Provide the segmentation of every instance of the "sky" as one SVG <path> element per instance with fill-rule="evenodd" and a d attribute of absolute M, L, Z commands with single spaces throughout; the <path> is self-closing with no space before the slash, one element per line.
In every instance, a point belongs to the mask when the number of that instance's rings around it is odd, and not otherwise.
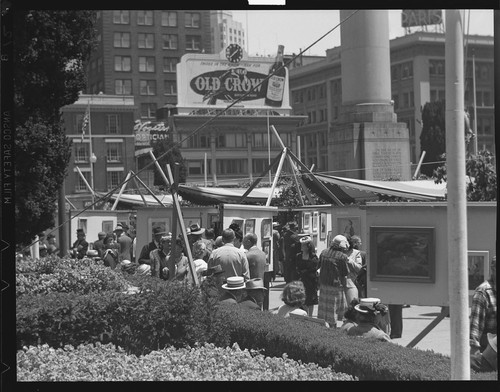
<path fill-rule="evenodd" d="M 339 10 L 303 10 L 232 10 L 233 19 L 241 23 L 247 34 L 248 46 L 244 48 L 250 56 L 275 56 L 279 43 L 284 45 L 286 54 L 297 53 L 316 43 L 303 54 L 326 56 L 326 49 L 340 46 L 340 25 L 329 33 L 327 33 L 339 24 Z M 464 10 L 463 18 L 465 30 L 472 34 L 493 36 L 493 10 Z M 391 39 L 405 35 L 405 29 L 401 27 L 401 10 L 389 10 L 389 38 Z M 435 26 L 428 26 L 428 31 L 434 31 Z M 411 28 L 413 32 L 417 28 Z"/>

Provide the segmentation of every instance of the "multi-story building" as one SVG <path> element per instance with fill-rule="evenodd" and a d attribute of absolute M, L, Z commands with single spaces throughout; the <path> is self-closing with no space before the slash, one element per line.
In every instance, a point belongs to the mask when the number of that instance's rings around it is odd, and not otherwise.
<path fill-rule="evenodd" d="M 90 95 L 82 94 L 76 102 L 62 108 L 62 117 L 65 125 L 66 135 L 72 142 L 72 153 L 68 167 L 68 174 L 65 180 L 65 194 L 67 199 L 77 210 L 89 206 L 92 202 L 92 197 L 87 185 L 91 186 L 97 192 L 108 192 L 121 184 L 130 170 L 135 170 L 134 149 L 135 151 L 134 114 L 137 109 L 132 96 L 100 95 Z M 84 128 L 86 133 L 81 133 Z"/>
<path fill-rule="evenodd" d="M 420 135 L 422 130 L 421 111 L 425 103 L 445 98 L 445 35 L 441 33 L 417 32 L 390 41 L 391 81 L 391 91 L 398 122 L 405 122 L 409 130 L 410 140 L 410 160 L 412 164 L 412 171 L 418 163 L 421 154 L 420 145 Z M 294 115 L 307 115 L 308 121 L 296 131 L 299 136 L 297 143 L 300 148 L 301 160 L 308 166 L 315 165 L 316 169 L 323 172 L 328 171 L 335 175 L 345 175 L 341 168 L 334 166 L 334 158 L 327 143 L 334 123 L 338 121 L 342 106 L 342 77 L 340 56 L 341 47 L 328 49 L 324 58 L 304 65 L 291 67 L 290 72 L 290 100 Z M 477 126 L 478 142 L 478 150 L 487 149 L 495 154 L 494 135 L 494 109 L 493 104 L 494 52 L 493 37 L 483 36 L 468 36 L 463 39 L 466 46 L 464 50 L 465 63 L 465 106 L 471 116 L 472 127 Z M 472 81 L 473 55 L 475 72 L 477 123 L 473 117 L 473 85 Z"/>
<path fill-rule="evenodd" d="M 247 40 L 245 36 L 245 32 L 240 22 L 233 20 L 231 11 L 215 10 L 210 11 L 211 25 L 211 42 L 214 53 L 217 53 L 223 50 L 230 44 L 234 43 L 240 45 L 242 48 L 246 48 Z"/>
<path fill-rule="evenodd" d="M 98 94 L 134 96 L 137 107 L 136 119 L 155 120 L 157 110 L 169 104 L 175 105 L 177 101 L 176 66 L 181 56 L 186 53 L 212 53 L 210 21 L 210 10 L 102 10 L 97 12 L 98 46 L 91 56 L 88 66 L 88 84 L 87 93 Z"/>

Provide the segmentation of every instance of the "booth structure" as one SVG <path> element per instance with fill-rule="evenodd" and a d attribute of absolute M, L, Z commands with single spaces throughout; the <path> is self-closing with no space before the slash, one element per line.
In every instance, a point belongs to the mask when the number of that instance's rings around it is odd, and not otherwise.
<path fill-rule="evenodd" d="M 90 243 L 98 240 L 98 232 L 104 232 L 111 235 L 118 223 L 125 223 L 130 226 L 130 222 L 134 214 L 134 210 L 71 210 L 68 212 L 69 220 L 69 228 L 70 240 L 69 247 L 77 240 L 76 233 L 76 229 L 83 229 L 86 234 L 86 240 Z"/>

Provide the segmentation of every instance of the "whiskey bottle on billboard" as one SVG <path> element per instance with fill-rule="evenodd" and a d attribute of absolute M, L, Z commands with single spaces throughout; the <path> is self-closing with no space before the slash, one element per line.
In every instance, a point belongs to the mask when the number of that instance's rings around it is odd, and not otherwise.
<path fill-rule="evenodd" d="M 276 107 L 280 107 L 282 104 L 285 87 L 286 75 L 286 71 L 283 60 L 284 46 L 279 44 L 276 58 L 274 63 L 271 67 L 269 71 L 270 76 L 267 82 L 267 88 L 265 98 L 265 105 Z"/>

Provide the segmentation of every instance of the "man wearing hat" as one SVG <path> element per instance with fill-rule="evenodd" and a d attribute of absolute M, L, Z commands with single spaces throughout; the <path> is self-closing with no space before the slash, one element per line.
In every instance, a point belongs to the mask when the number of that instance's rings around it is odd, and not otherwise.
<path fill-rule="evenodd" d="M 250 278 L 249 271 L 248 260 L 244 251 L 234 245 L 235 234 L 232 229 L 225 229 L 222 234 L 223 245 L 212 252 L 207 263 L 209 268 L 220 265 L 224 271 L 226 278 L 237 276 L 241 276 L 246 280 Z"/>
<path fill-rule="evenodd" d="M 329 248 L 322 251 L 319 257 L 319 270 L 320 268 L 319 281 L 318 318 L 325 319 L 331 327 L 336 328 L 337 321 L 341 321 L 346 307 L 344 296 L 344 288 L 348 271 L 348 259 L 346 252 L 349 246 L 347 238 L 342 235 L 336 235 L 332 241 Z"/>
<path fill-rule="evenodd" d="M 232 276 L 227 278 L 227 282 L 222 285 L 222 289 L 224 289 L 224 293 L 219 299 L 220 303 L 234 304 L 238 304 L 241 300 L 243 295 L 244 290 L 246 287 L 244 278 L 241 276 Z"/>
<path fill-rule="evenodd" d="M 201 226 L 197 223 L 190 225 L 189 230 L 190 228 L 190 235 L 189 239 L 191 248 L 191 252 L 194 253 L 194 245 L 199 242 L 204 243 L 205 247 L 205 252 L 200 258 L 207 262 L 211 253 L 212 245 L 211 241 L 203 237 L 204 231 L 205 233 L 205 228 L 199 227 Z"/>
<path fill-rule="evenodd" d="M 133 241 L 131 237 L 125 233 L 129 226 L 122 224 L 118 224 L 115 229 L 114 232 L 117 238 L 117 242 L 120 246 L 119 261 L 126 260 L 130 260 L 132 257 L 132 245 Z"/>
<path fill-rule="evenodd" d="M 357 316 L 358 324 L 348 329 L 347 334 L 350 336 L 360 336 L 368 338 L 374 338 L 381 341 L 391 341 L 390 336 L 379 328 L 377 320 L 388 312 L 387 306 L 383 305 L 378 298 L 362 298 L 358 304 L 353 308 L 358 312 Z"/>
<path fill-rule="evenodd" d="M 159 227 L 154 227 L 152 231 L 152 236 L 153 238 L 151 242 L 146 245 L 144 245 L 139 256 L 138 263 L 141 264 L 146 264 L 151 265 L 150 252 L 153 250 L 158 248 L 159 242 L 162 236 L 168 234 Z"/>
<path fill-rule="evenodd" d="M 295 221 L 291 221 L 287 223 L 287 227 L 283 236 L 283 247 L 284 251 L 283 270 L 283 274 L 285 282 L 288 283 L 297 279 L 295 260 L 295 255 L 300 251 L 299 238 L 297 231 L 297 225 Z"/>
<path fill-rule="evenodd" d="M 78 259 L 83 259 L 87 252 L 89 244 L 86 240 L 86 235 L 83 229 L 79 228 L 76 232 L 77 236 L 77 240 L 73 243 L 72 248 L 70 252 L 71 257 L 74 257 Z"/>
<path fill-rule="evenodd" d="M 240 301 L 240 306 L 250 309 L 261 310 L 262 312 L 264 299 L 267 293 L 267 289 L 264 287 L 264 283 L 263 279 L 259 278 L 255 278 L 247 281 L 245 283 L 246 296 Z"/>
<path fill-rule="evenodd" d="M 104 232 L 99 232 L 98 235 L 98 240 L 94 241 L 93 245 L 94 251 L 95 249 L 98 253 L 98 257 L 102 258 L 103 257 L 104 249 L 104 245 L 103 241 L 107 234 Z"/>

